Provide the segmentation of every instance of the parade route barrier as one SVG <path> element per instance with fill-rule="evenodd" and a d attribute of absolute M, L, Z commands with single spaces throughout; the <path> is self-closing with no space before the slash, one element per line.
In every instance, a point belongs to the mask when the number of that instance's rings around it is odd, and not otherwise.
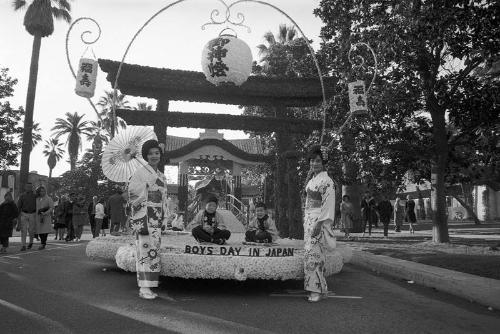
<path fill-rule="evenodd" d="M 163 236 L 162 241 L 162 246 L 160 250 L 161 262 L 161 275 L 170 277 L 216 279 L 244 280 L 249 279 L 277 280 L 300 280 L 304 278 L 303 265 L 303 240 L 279 239 L 278 244 L 270 247 L 249 245 L 243 245 L 244 234 L 235 233 L 228 244 L 222 246 L 213 244 L 198 243 L 189 235 L 178 234 Z M 135 239 L 131 236 L 110 236 L 97 238 L 89 242 L 86 251 L 88 257 L 115 260 L 118 267 L 126 271 L 135 272 L 136 268 L 135 260 L 136 256 Z M 353 252 L 347 247 L 341 247 L 327 253 L 327 260 L 325 266 L 325 275 L 327 276 L 338 273 L 342 270 L 343 264 L 350 261 Z"/>

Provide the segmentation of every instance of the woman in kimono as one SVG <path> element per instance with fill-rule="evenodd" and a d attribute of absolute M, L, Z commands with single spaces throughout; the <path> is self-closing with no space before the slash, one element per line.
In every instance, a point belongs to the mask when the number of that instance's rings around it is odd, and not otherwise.
<path fill-rule="evenodd" d="M 54 205 L 53 200 L 47 195 L 46 190 L 42 185 L 36 192 L 37 196 L 36 201 L 36 206 L 35 233 L 39 235 L 41 242 L 41 244 L 38 249 L 41 250 L 45 249 L 48 235 L 50 233 L 53 231 L 52 222 L 52 216 Z"/>
<path fill-rule="evenodd" d="M 335 190 L 334 183 L 327 173 L 324 169 L 327 158 L 323 153 L 320 146 L 314 146 L 311 150 L 308 157 L 310 166 L 309 177 L 305 190 L 307 195 L 305 207 L 304 230 L 304 246 L 305 250 L 304 259 L 304 289 L 310 292 L 309 302 L 318 302 L 322 297 L 327 297 L 328 289 L 324 273 L 327 247 L 331 247 L 335 242 L 332 230 L 332 226 L 335 218 Z"/>
<path fill-rule="evenodd" d="M 161 148 L 156 140 L 149 140 L 144 143 L 142 149 L 142 156 L 148 164 L 139 168 L 132 177 L 129 184 L 129 190 L 130 202 L 132 206 L 132 229 L 137 235 L 136 245 L 137 249 L 136 258 L 136 263 L 137 277 L 139 289 L 139 297 L 146 299 L 155 299 L 158 295 L 149 288 L 158 287 L 159 276 L 161 267 L 160 259 L 161 231 L 163 221 L 169 217 L 168 211 L 167 182 L 165 175 L 158 170 L 158 165 L 162 158 L 163 153 Z"/>

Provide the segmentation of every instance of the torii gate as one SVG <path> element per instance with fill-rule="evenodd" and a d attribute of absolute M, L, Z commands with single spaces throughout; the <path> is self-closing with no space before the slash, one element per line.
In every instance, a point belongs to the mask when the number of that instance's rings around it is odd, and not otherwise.
<path fill-rule="evenodd" d="M 261 132 L 276 132 L 277 152 L 275 177 L 275 204 L 277 225 L 283 237 L 302 235 L 302 219 L 300 195 L 300 186 L 297 181 L 297 155 L 293 141 L 292 133 L 309 134 L 316 130 L 321 131 L 323 124 L 321 120 L 291 117 L 287 111 L 288 107 L 309 107 L 319 105 L 323 100 L 321 85 L 317 78 L 273 78 L 258 76 L 252 76 L 240 86 L 214 86 L 205 79 L 205 75 L 200 72 L 157 68 L 123 63 L 117 85 L 122 94 L 157 99 L 156 112 L 124 109 L 117 109 L 115 113 L 130 125 L 138 125 L 153 126 L 160 143 L 166 143 L 167 127 L 183 127 L 217 129 L 243 130 Z M 262 106 L 273 107 L 274 117 L 241 116 L 237 115 L 175 112 L 169 110 L 169 100 L 242 105 Z M 107 73 L 107 79 L 112 85 L 115 81 L 120 62 L 99 58 L 99 64 L 102 70 Z M 335 91 L 337 80 L 330 77 L 324 79 L 326 97 L 332 96 Z"/>

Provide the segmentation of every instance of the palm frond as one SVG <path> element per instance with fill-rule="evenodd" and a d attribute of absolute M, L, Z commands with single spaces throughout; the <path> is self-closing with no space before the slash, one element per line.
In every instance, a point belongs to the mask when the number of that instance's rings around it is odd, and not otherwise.
<path fill-rule="evenodd" d="M 26 5 L 26 1 L 24 0 L 14 0 L 12 4 L 14 8 L 14 10 L 18 10 L 22 8 Z"/>
<path fill-rule="evenodd" d="M 71 22 L 71 16 L 67 10 L 55 7 L 52 7 L 51 10 L 52 14 L 54 18 L 63 20 L 69 23 Z"/>
<path fill-rule="evenodd" d="M 71 6 L 69 2 L 70 1 L 64 0 L 56 0 L 57 4 L 58 4 L 59 8 L 66 10 L 68 12 L 72 11 L 71 10 Z"/>

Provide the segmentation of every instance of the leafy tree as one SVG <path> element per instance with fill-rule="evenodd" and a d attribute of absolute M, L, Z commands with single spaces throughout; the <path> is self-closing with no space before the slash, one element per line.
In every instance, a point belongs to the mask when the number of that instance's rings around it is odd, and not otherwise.
<path fill-rule="evenodd" d="M 406 142 L 407 152 L 415 153 L 413 160 L 415 169 L 426 166 L 432 171 L 434 192 L 432 200 L 433 214 L 433 241 L 438 242 L 449 242 L 446 212 L 446 179 L 449 174 L 450 156 L 455 144 L 451 139 L 449 124 L 453 124 L 462 132 L 470 134 L 472 129 L 495 123 L 495 107 L 479 117 L 475 117 L 485 104 L 491 104 L 491 97 L 482 98 L 491 87 L 487 88 L 481 84 L 481 80 L 474 76 L 474 71 L 484 64 L 491 64 L 498 59 L 498 51 L 500 47 L 498 19 L 500 8 L 495 1 L 422 1 L 394 2 L 371 0 L 367 1 L 323 0 L 315 11 L 325 24 L 321 32 L 326 41 L 323 50 L 327 54 L 333 65 L 345 70 L 350 66 L 345 55 L 353 42 L 368 42 L 376 49 L 382 74 L 391 82 L 399 84 L 400 88 L 409 90 L 404 102 L 404 109 L 399 111 L 411 117 L 419 111 L 413 104 L 421 103 L 423 111 L 429 114 L 427 123 L 417 122 L 416 129 L 423 142 Z M 455 120 L 466 117 L 470 122 L 466 125 Z M 354 77 L 352 70 L 346 80 Z M 428 174 L 422 177 L 430 178 Z"/>
<path fill-rule="evenodd" d="M 32 148 L 32 136 L 34 107 L 38 69 L 39 57 L 42 38 L 50 36 L 54 30 L 54 18 L 63 20 L 69 23 L 71 20 L 70 12 L 71 8 L 68 0 L 34 0 L 30 1 L 20 0 L 14 0 L 13 3 L 14 10 L 26 9 L 23 23 L 28 33 L 33 36 L 33 43 L 26 103 L 26 112 L 24 120 L 24 125 L 20 177 L 21 190 L 28 179 L 30 153 Z"/>
<path fill-rule="evenodd" d="M 84 115 L 80 115 L 76 112 L 72 114 L 67 111 L 65 119 L 61 118 L 56 118 L 55 125 L 52 129 L 56 137 L 67 136 L 66 144 L 68 148 L 68 152 L 70 159 L 70 164 L 72 172 L 76 167 L 76 163 L 78 159 L 78 153 L 81 149 L 82 143 L 82 135 L 89 136 L 92 134 L 93 129 L 89 121 L 82 121 Z"/>
<path fill-rule="evenodd" d="M 123 129 L 127 128 L 124 120 L 120 118 L 113 119 L 113 104 L 115 104 L 115 109 L 120 108 L 129 108 L 129 102 L 126 97 L 126 95 L 117 92 L 116 98 L 114 98 L 114 90 L 107 91 L 106 90 L 99 100 L 100 101 L 96 104 L 102 108 L 100 116 L 102 120 L 102 128 L 106 130 L 111 138 L 112 138 L 117 130 L 116 125 Z"/>
<path fill-rule="evenodd" d="M 17 79 L 9 77 L 7 68 L 0 68 L 0 133 L 2 134 L 0 137 L 0 169 L 4 169 L 10 165 L 17 165 L 17 157 L 21 148 L 20 142 L 18 142 L 18 137 L 23 133 L 23 128 L 18 125 L 24 113 L 23 108 L 13 109 L 8 101 L 1 101 L 6 98 L 12 96 L 14 91 L 14 87 L 17 83 Z"/>
<path fill-rule="evenodd" d="M 282 237 L 301 238 L 303 234 L 302 225 L 301 200 L 300 195 L 303 184 L 301 169 L 296 157 L 285 156 L 283 150 L 295 151 L 295 149 L 303 150 L 303 144 L 307 137 L 280 132 L 275 134 L 265 133 L 251 133 L 251 136 L 258 136 L 269 154 L 277 154 L 277 158 L 270 168 L 252 167 L 246 171 L 247 176 L 253 173 L 263 175 L 259 178 L 270 180 L 269 173 L 274 173 L 274 180 L 265 184 L 274 186 L 277 226 Z M 265 43 L 257 46 L 261 58 L 259 63 L 254 63 L 253 74 L 274 77 L 288 77 L 317 76 L 307 44 L 311 42 L 301 38 L 296 38 L 295 28 L 281 24 L 277 36 L 268 31 L 264 36 Z M 304 108 L 280 108 L 253 106 L 245 106 L 243 114 L 248 115 L 288 117 L 303 117 L 309 113 L 310 109 Z M 270 197 L 266 193 L 266 199 Z"/>

